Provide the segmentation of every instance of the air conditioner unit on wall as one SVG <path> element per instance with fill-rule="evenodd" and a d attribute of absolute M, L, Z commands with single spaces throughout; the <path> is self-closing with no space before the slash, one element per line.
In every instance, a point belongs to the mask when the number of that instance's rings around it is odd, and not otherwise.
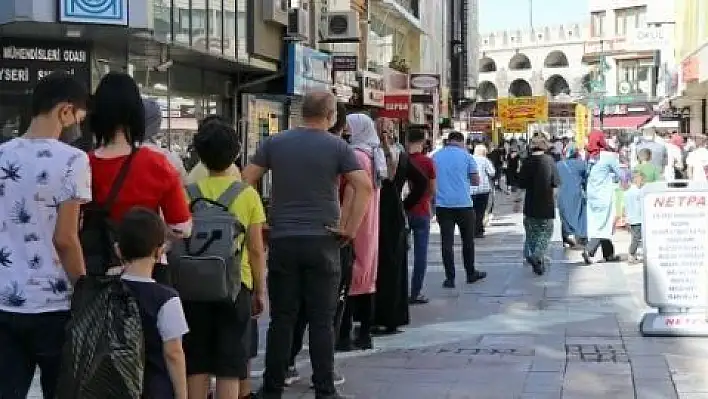
<path fill-rule="evenodd" d="M 289 13 L 289 20 L 287 28 L 287 36 L 291 39 L 306 41 L 310 38 L 309 30 L 309 11 L 301 8 L 291 9 Z"/>
<path fill-rule="evenodd" d="M 325 26 L 321 27 L 322 36 L 322 42 L 360 42 L 359 23 L 359 19 L 357 11 L 338 11 L 336 12 L 330 12 L 322 18 Z"/>
<path fill-rule="evenodd" d="M 263 0 L 263 17 L 265 22 L 272 22 L 284 26 L 288 26 L 288 12 L 289 8 L 288 4 L 288 0 Z"/>

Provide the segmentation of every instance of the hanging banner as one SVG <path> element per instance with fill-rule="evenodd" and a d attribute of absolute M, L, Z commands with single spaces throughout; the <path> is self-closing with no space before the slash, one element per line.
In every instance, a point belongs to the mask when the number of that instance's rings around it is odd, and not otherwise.
<path fill-rule="evenodd" d="M 578 148 L 584 148 L 589 132 L 589 119 L 588 110 L 587 106 L 581 104 L 577 104 L 575 110 L 575 142 Z"/>
<path fill-rule="evenodd" d="M 544 122 L 548 120 L 548 101 L 546 96 L 536 96 L 533 97 L 500 98 L 498 101 L 498 117 L 505 131 L 510 132 L 526 132 L 529 123 Z"/>

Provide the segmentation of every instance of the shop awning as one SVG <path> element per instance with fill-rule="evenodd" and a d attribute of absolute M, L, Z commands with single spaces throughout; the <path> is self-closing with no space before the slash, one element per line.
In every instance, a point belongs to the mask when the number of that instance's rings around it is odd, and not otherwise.
<path fill-rule="evenodd" d="M 637 129 L 638 127 L 643 125 L 653 117 L 650 115 L 629 115 L 625 116 L 607 116 L 605 117 L 602 125 L 604 129 Z M 600 122 L 599 117 L 595 117 L 593 123 L 593 127 L 600 127 Z"/>
<path fill-rule="evenodd" d="M 659 116 L 655 116 L 640 128 L 644 129 L 648 129 L 669 130 L 679 130 L 679 121 L 673 120 L 661 120 Z"/>

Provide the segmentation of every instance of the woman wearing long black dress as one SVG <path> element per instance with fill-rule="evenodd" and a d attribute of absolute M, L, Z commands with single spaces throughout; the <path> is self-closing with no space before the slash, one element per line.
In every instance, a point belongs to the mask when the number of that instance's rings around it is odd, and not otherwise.
<path fill-rule="evenodd" d="M 375 308 L 374 333 L 385 334 L 397 333 L 399 327 L 410 324 L 408 297 L 408 253 L 407 226 L 405 210 L 409 209 L 421 199 L 427 189 L 428 179 L 419 169 L 409 162 L 409 156 L 404 152 L 400 152 L 397 156 L 394 178 L 384 180 L 381 187 L 380 210 L 379 255 Z M 403 201 L 401 199 L 403 188 L 407 182 L 410 189 L 409 193 Z"/>

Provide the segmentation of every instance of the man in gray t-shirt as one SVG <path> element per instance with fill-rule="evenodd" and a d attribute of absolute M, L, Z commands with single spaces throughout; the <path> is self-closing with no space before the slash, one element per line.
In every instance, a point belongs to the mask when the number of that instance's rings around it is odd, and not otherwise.
<path fill-rule="evenodd" d="M 272 172 L 272 193 L 269 225 L 270 229 L 268 272 L 268 284 L 270 300 L 270 322 L 263 387 L 261 393 L 263 398 L 280 398 L 285 385 L 285 372 L 289 364 L 293 331 L 302 303 L 309 322 L 310 338 L 310 352 L 316 398 L 341 399 L 334 386 L 334 339 L 333 322 L 336 310 L 341 270 L 339 252 L 341 242 L 352 240 L 362 220 L 373 189 L 371 179 L 361 168 L 352 149 L 340 138 L 326 132 L 336 119 L 336 99 L 330 92 L 315 92 L 307 95 L 303 100 L 302 111 L 305 127 L 289 130 L 269 138 L 260 147 L 243 173 L 244 180 L 253 185 L 257 184 L 268 169 Z M 355 191 L 352 207 L 339 211 L 339 181 L 341 175 Z"/>

